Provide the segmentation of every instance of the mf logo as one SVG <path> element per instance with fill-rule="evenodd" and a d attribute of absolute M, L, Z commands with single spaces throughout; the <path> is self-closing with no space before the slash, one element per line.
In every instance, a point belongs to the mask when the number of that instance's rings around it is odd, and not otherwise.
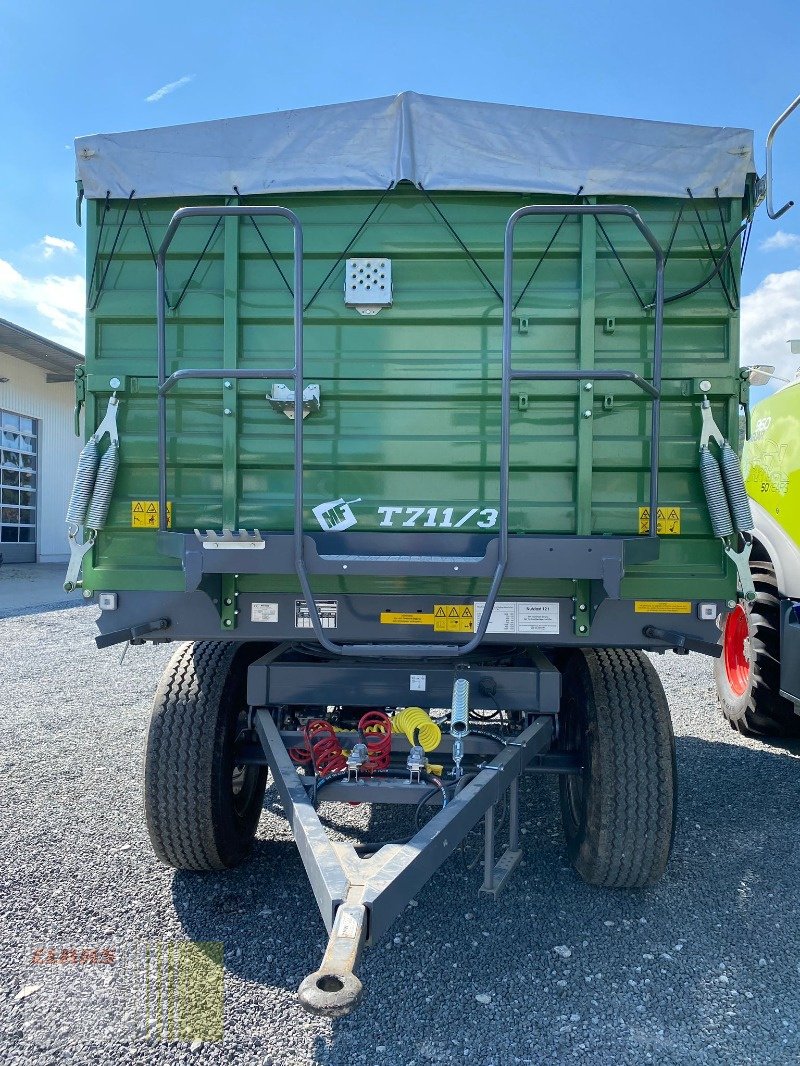
<path fill-rule="evenodd" d="M 341 531 L 346 530 L 357 524 L 357 519 L 352 510 L 352 504 L 360 502 L 360 498 L 346 502 L 342 497 L 319 505 L 313 508 L 313 512 L 321 528 L 326 531 Z"/>

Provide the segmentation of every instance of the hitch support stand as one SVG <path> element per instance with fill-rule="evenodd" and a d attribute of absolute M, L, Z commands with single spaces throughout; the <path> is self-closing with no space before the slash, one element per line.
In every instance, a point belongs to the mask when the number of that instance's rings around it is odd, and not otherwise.
<path fill-rule="evenodd" d="M 320 967 L 300 984 L 299 1001 L 309 1012 L 330 1017 L 343 1016 L 355 1007 L 363 988 L 354 972 L 363 946 L 375 944 L 418 892 L 484 816 L 493 829 L 493 818 L 489 813 L 505 791 L 510 790 L 510 847 L 492 871 L 493 895 L 519 861 L 518 812 L 518 778 L 529 764 L 550 747 L 554 729 L 552 715 L 538 715 L 514 742 L 507 746 L 406 844 L 388 844 L 367 858 L 360 858 L 350 843 L 330 842 L 305 787 L 289 757 L 277 727 L 268 710 L 260 708 L 255 711 L 255 726 L 330 939 Z"/>
<path fill-rule="evenodd" d="M 490 807 L 486 812 L 484 827 L 484 880 L 480 892 L 496 898 L 499 893 L 505 886 L 510 875 L 522 859 L 522 854 L 519 841 L 519 778 L 514 778 L 508 789 L 509 819 L 509 844 L 499 859 L 495 862 L 495 806 Z"/>

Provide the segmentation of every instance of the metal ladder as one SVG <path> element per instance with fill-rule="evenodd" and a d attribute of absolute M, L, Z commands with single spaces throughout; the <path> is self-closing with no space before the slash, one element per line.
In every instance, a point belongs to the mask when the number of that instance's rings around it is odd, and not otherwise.
<path fill-rule="evenodd" d="M 629 380 L 651 397 L 653 404 L 650 449 L 650 515 L 657 513 L 664 290 L 664 253 L 651 230 L 631 206 L 613 205 L 533 205 L 520 208 L 509 217 L 505 230 L 502 349 L 499 519 L 499 535 L 488 542 L 484 557 L 452 555 L 363 555 L 319 556 L 323 560 L 335 560 L 345 571 L 351 562 L 363 573 L 380 575 L 403 566 L 418 573 L 458 575 L 460 579 L 486 575 L 486 561 L 496 548 L 497 556 L 481 619 L 472 638 L 457 644 L 366 643 L 341 644 L 330 640 L 324 631 L 308 575 L 304 521 L 303 462 L 303 234 L 301 222 L 295 212 L 279 206 L 219 206 L 180 208 L 173 216 L 157 253 L 158 465 L 159 534 L 167 534 L 167 394 L 181 381 L 189 379 L 292 379 L 294 389 L 293 544 L 294 569 L 305 599 L 316 640 L 330 653 L 341 656 L 406 658 L 410 657 L 453 658 L 468 654 L 478 647 L 485 636 L 507 567 L 509 536 L 509 486 L 511 386 L 514 381 L 549 380 Z M 518 220 L 529 215 L 557 215 L 561 214 L 626 216 L 635 224 L 653 250 L 656 262 L 655 318 L 652 383 L 630 370 L 513 370 L 511 363 L 514 234 Z M 166 376 L 166 318 L 165 263 L 168 249 L 182 221 L 190 217 L 275 216 L 287 220 L 293 228 L 293 277 L 294 365 L 290 367 L 254 369 L 180 369 Z M 648 538 L 657 539 L 656 521 L 651 519 Z"/>

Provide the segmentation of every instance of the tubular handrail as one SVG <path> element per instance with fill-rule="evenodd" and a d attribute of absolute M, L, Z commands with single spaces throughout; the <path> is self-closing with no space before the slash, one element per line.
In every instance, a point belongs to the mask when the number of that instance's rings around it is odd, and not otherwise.
<path fill-rule="evenodd" d="M 462 644 L 337 644 L 326 636 L 308 576 L 305 555 L 303 469 L 303 232 L 299 217 L 289 209 L 277 206 L 233 206 L 181 207 L 172 217 L 156 256 L 158 371 L 158 473 L 159 533 L 167 532 L 167 433 L 166 396 L 180 381 L 188 379 L 246 379 L 291 378 L 294 386 L 294 505 L 293 554 L 295 570 L 306 603 L 316 640 L 330 653 L 343 656 L 388 657 L 419 655 L 434 658 L 456 657 L 470 653 L 483 641 L 507 567 L 509 531 L 510 393 L 512 380 L 628 380 L 653 398 L 651 453 L 651 514 L 656 514 L 664 289 L 664 254 L 654 235 L 633 208 L 626 205 L 532 205 L 518 209 L 509 218 L 505 229 L 501 407 L 499 521 L 497 560 L 479 624 L 471 639 Z M 621 215 L 631 219 L 654 250 L 657 266 L 652 384 L 630 370 L 511 370 L 511 340 L 513 253 L 514 230 L 519 219 L 531 214 Z M 293 290 L 294 364 L 291 368 L 223 369 L 180 369 L 166 376 L 166 255 L 181 222 L 190 217 L 254 216 L 284 217 L 293 227 L 294 286 Z M 475 561 L 472 556 L 447 557 L 467 564 Z M 430 556 L 407 556 L 409 561 L 426 561 Z M 651 521 L 649 537 L 656 537 L 656 522 Z M 381 562 L 382 556 L 370 556 L 370 561 Z"/>
<path fill-rule="evenodd" d="M 501 423 L 501 492 L 500 499 L 501 537 L 508 537 L 508 474 L 510 459 L 510 389 L 512 380 L 553 380 L 614 379 L 631 380 L 651 395 L 653 403 L 652 410 L 650 452 L 650 515 L 657 515 L 662 362 L 665 254 L 654 234 L 633 207 L 621 204 L 530 205 L 520 208 L 511 215 L 506 225 L 504 249 L 503 336 L 503 415 Z M 555 215 L 559 214 L 586 216 L 609 215 L 626 217 L 634 223 L 652 249 L 656 262 L 656 279 L 654 309 L 653 374 L 652 386 L 633 372 L 611 370 L 551 370 L 512 371 L 511 365 L 514 233 L 518 220 L 530 215 Z M 657 538 L 656 521 L 651 518 L 648 537 Z"/>
<path fill-rule="evenodd" d="M 773 188 L 772 161 L 772 151 L 774 138 L 777 131 L 800 104 L 800 94 L 793 101 L 776 120 L 769 130 L 766 142 L 766 191 L 767 211 L 770 219 L 776 220 L 794 206 L 794 201 L 790 200 L 782 207 L 776 211 L 773 208 L 772 192 Z"/>
<path fill-rule="evenodd" d="M 308 609 L 315 636 L 322 646 L 331 653 L 341 655 L 384 656 L 418 654 L 441 657 L 463 654 L 478 646 L 485 634 L 506 566 L 506 557 L 500 552 L 486 601 L 486 610 L 472 639 L 466 645 L 342 645 L 334 643 L 326 636 L 308 577 L 305 558 L 303 468 L 303 241 L 302 226 L 296 214 L 289 209 L 277 206 L 233 206 L 187 207 L 178 209 L 172 217 L 158 251 L 156 261 L 157 287 L 158 379 L 159 533 L 167 532 L 166 396 L 176 384 L 185 379 L 248 379 L 287 377 L 292 379 L 295 393 L 294 432 L 294 514 L 293 547 L 295 569 Z M 253 215 L 277 216 L 287 219 L 292 224 L 294 235 L 294 289 L 293 294 L 295 359 L 293 368 L 269 369 L 180 369 L 166 377 L 166 317 L 165 264 L 167 252 L 181 222 L 186 218 L 203 217 L 248 216 Z M 454 562 L 467 564 L 474 561 L 473 556 L 454 557 Z M 428 556 L 409 556 L 409 560 L 425 561 Z M 378 563 L 381 557 L 372 557 Z"/>
<path fill-rule="evenodd" d="M 158 476 L 159 532 L 167 532 L 167 420 L 166 395 L 179 381 L 189 378 L 211 379 L 232 378 L 242 379 L 263 378 L 292 378 L 295 390 L 295 489 L 294 512 L 295 526 L 300 525 L 301 533 L 303 515 L 302 492 L 297 493 L 298 467 L 302 470 L 303 424 L 302 382 L 303 378 L 303 236 L 300 220 L 292 210 L 278 206 L 255 206 L 226 205 L 204 207 L 196 206 L 179 208 L 172 216 L 156 256 L 158 413 Z M 278 370 L 210 369 L 179 369 L 167 378 L 166 369 L 166 290 L 165 267 L 167 252 L 182 221 L 187 218 L 245 216 L 252 215 L 282 217 L 292 225 L 294 240 L 294 287 L 293 304 L 295 356 L 293 367 Z"/>
<path fill-rule="evenodd" d="M 566 380 L 575 381 L 590 380 L 611 381 L 615 380 L 630 381 L 653 398 L 660 398 L 660 392 L 653 385 L 640 375 L 632 371 L 611 369 L 585 370 L 557 370 L 535 369 L 533 370 L 513 370 L 511 374 L 512 380 Z"/>

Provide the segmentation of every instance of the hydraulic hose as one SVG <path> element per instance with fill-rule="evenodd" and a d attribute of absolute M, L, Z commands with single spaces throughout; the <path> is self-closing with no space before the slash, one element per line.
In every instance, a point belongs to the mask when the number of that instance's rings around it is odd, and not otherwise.
<path fill-rule="evenodd" d="M 361 718 L 358 724 L 358 731 L 367 747 L 368 755 L 368 761 L 362 768 L 362 772 L 369 773 L 379 770 L 387 769 L 390 763 L 393 725 L 392 720 L 382 711 L 376 710 L 365 713 Z"/>
<path fill-rule="evenodd" d="M 404 733 L 411 744 L 415 744 L 414 735 L 416 729 L 418 732 L 420 745 L 426 753 L 435 752 L 441 741 L 441 730 L 426 711 L 419 707 L 408 707 L 396 713 L 392 719 L 392 728 L 395 733 Z"/>

